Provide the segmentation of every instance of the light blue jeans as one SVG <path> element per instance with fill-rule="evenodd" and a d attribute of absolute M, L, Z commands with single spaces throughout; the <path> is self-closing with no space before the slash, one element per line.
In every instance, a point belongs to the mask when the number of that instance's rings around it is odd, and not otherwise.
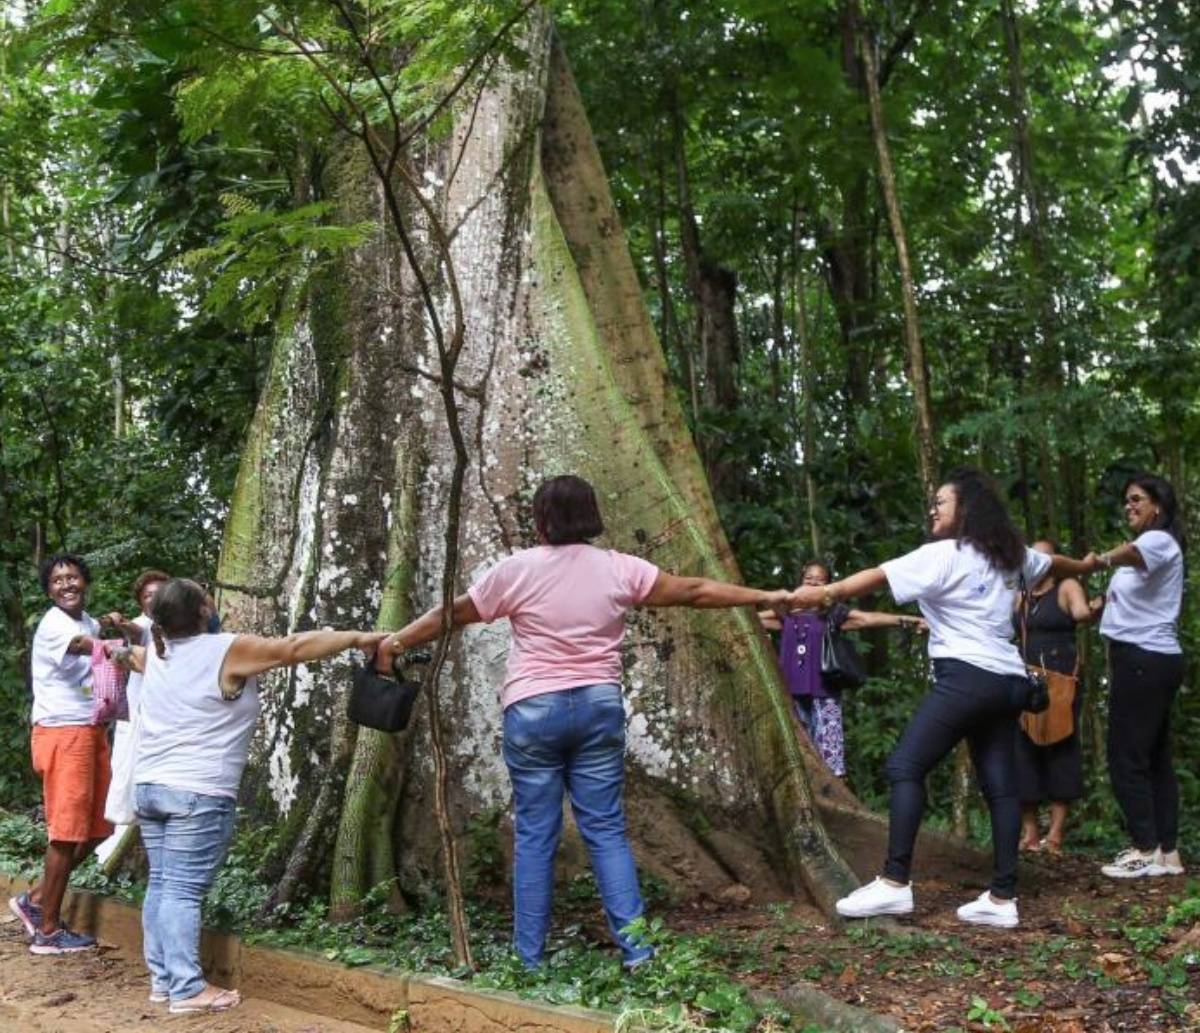
<path fill-rule="evenodd" d="M 610 931 L 622 951 L 624 965 L 633 966 L 651 957 L 653 949 L 624 935 L 621 930 L 644 913 L 636 869 L 626 832 L 623 804 L 625 717 L 619 685 L 597 684 L 541 694 L 510 705 L 504 712 L 503 752 L 513 785 L 515 834 L 514 867 L 514 949 L 527 968 L 540 964 L 550 924 L 556 851 L 561 832 L 563 793 L 568 791 L 578 829 L 590 855 Z"/>
<path fill-rule="evenodd" d="M 185 1000 L 197 995 L 206 987 L 199 957 L 202 901 L 224 859 L 233 834 L 236 802 L 231 798 L 208 795 L 143 782 L 135 787 L 136 810 L 149 863 L 149 881 L 143 907 L 144 954 L 151 976 L 152 991 L 168 993 L 171 1001 Z"/>

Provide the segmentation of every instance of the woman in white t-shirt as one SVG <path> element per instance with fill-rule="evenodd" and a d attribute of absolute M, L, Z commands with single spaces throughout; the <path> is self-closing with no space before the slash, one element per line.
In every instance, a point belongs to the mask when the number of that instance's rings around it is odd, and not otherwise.
<path fill-rule="evenodd" d="M 1089 569 L 1083 562 L 1026 548 L 995 489 L 979 471 L 965 469 L 952 472 L 937 491 L 930 513 L 933 542 L 903 556 L 821 588 L 798 588 L 793 594 L 793 604 L 804 608 L 828 606 L 849 598 L 888 588 L 899 605 L 916 601 L 929 628 L 929 650 L 935 682 L 909 722 L 886 764 L 891 788 L 888 854 L 882 876 L 837 902 L 837 911 L 846 918 L 908 913 L 914 909 L 910 873 L 914 845 L 926 803 L 924 784 L 927 774 L 965 737 L 990 812 L 994 847 L 994 873 L 990 889 L 957 910 L 963 922 L 1011 928 L 1019 924 L 1015 896 L 1020 814 L 1013 757 L 1018 716 L 1027 701 L 1029 686 L 1021 656 L 1012 640 L 1011 614 L 1020 586 L 1036 583 L 1048 570 L 1079 577 Z"/>
<path fill-rule="evenodd" d="M 1104 568 L 1115 570 L 1108 587 L 1100 630 L 1108 645 L 1110 688 L 1107 752 L 1111 783 L 1133 844 L 1101 869 L 1106 876 L 1121 878 L 1182 874 L 1184 870 L 1177 847 L 1179 792 L 1170 749 L 1170 710 L 1183 679 L 1183 660 L 1177 632 L 1184 580 L 1185 533 L 1174 490 L 1167 480 L 1151 474 L 1138 474 L 1123 487 L 1123 504 L 1133 540 L 1106 552 L 1086 557 L 1093 569 Z"/>
<path fill-rule="evenodd" d="M 354 648 L 374 653 L 386 633 L 313 631 L 277 638 L 206 632 L 213 605 L 204 588 L 187 579 L 170 579 L 158 589 L 151 604 L 153 649 L 134 648 L 132 666 L 142 672 L 139 730 L 134 771 L 136 811 L 151 871 L 143 908 L 144 953 L 151 976 L 151 1001 L 168 1002 L 171 1013 L 224 1011 L 240 1003 L 238 992 L 206 984 L 199 959 L 201 902 L 223 860 L 233 832 L 237 794 L 259 710 L 256 676 L 272 669 L 320 659 Z"/>
<path fill-rule="evenodd" d="M 671 576 L 644 559 L 589 544 L 605 531 L 594 491 L 584 479 L 571 475 L 549 478 L 535 492 L 532 511 L 540 545 L 510 555 L 482 574 L 452 605 L 453 626 L 508 618 L 512 636 L 501 700 L 503 708 L 503 755 L 512 781 L 514 821 L 514 948 L 522 963 L 531 969 L 541 963 L 550 923 L 555 856 L 561 831 L 564 791 L 569 795 L 579 831 L 589 852 L 609 926 L 627 968 L 633 969 L 653 956 L 653 947 L 622 931 L 644 912 L 635 865 L 627 836 L 623 806 L 625 719 L 621 689 L 621 646 L 626 612 L 635 607 L 782 607 L 790 593 L 763 591 L 704 578 Z M 396 633 L 380 651 L 380 660 L 438 637 L 444 616 L 439 606 Z"/>

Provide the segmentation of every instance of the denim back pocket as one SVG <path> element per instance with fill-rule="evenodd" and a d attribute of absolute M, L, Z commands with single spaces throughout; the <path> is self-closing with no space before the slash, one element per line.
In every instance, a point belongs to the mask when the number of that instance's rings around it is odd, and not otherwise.
<path fill-rule="evenodd" d="M 542 741 L 547 723 L 560 701 L 554 698 L 557 693 L 545 693 L 524 699 L 512 704 L 505 709 L 503 719 L 503 729 L 505 741 L 519 748 L 527 748 Z"/>

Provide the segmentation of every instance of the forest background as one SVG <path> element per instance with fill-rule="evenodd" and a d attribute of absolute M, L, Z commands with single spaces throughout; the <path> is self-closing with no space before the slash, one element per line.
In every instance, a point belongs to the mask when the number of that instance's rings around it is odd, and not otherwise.
<path fill-rule="evenodd" d="M 1200 373 L 1200 13 L 1188 2 L 872 2 L 745 0 L 713 2 L 566 0 L 550 6 L 575 73 L 667 361 L 726 531 L 747 584 L 794 585 L 803 560 L 816 554 L 844 573 L 919 545 L 928 469 L 972 462 L 995 474 L 1028 538 L 1053 537 L 1074 554 L 1121 538 L 1120 488 L 1127 473 L 1148 467 L 1170 478 L 1195 514 L 1200 482 L 1189 460 L 1200 433 L 1196 396 Z M 294 170 L 330 127 L 306 76 L 266 75 L 254 90 L 204 63 L 237 37 L 222 34 L 263 5 L 114 2 L 5 3 L 0 28 L 0 530 L 0 808 L 29 809 L 38 798 L 28 759 L 27 648 L 44 605 L 35 575 L 40 557 L 63 548 L 86 553 L 95 571 L 90 611 L 132 610 L 129 583 L 147 565 L 211 580 L 247 431 L 267 375 L 273 333 L 304 260 L 356 245 L 362 231 L 336 222 L 324 198 L 305 196 Z M 875 807 L 886 798 L 882 759 L 925 684 L 919 646 L 882 635 L 867 642 L 873 681 L 847 699 L 849 785 Z M 486 43 L 521 5 L 425 3 L 410 9 L 444 74 Z M 1103 658 L 1090 632 L 1085 747 L 1089 788 L 1074 840 L 1109 846 L 1121 840 L 1103 766 Z M 1177 765 L 1192 829 L 1200 815 L 1200 706 L 1191 672 L 1176 714 Z M 950 765 L 933 784 L 934 820 L 982 834 L 982 801 L 955 791 Z M 869 39 L 880 104 L 874 130 L 859 41 Z M 1187 654 L 1195 655 L 1200 620 L 1189 592 L 1181 626 Z M 880 171 L 879 135 L 890 148 L 890 170 Z"/>

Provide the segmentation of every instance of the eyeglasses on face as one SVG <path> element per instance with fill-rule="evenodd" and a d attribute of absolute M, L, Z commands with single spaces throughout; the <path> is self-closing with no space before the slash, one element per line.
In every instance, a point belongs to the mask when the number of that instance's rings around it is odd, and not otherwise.
<path fill-rule="evenodd" d="M 1126 496 L 1123 503 L 1125 506 L 1136 505 L 1150 500 L 1147 495 L 1136 493 L 1131 493 Z"/>

